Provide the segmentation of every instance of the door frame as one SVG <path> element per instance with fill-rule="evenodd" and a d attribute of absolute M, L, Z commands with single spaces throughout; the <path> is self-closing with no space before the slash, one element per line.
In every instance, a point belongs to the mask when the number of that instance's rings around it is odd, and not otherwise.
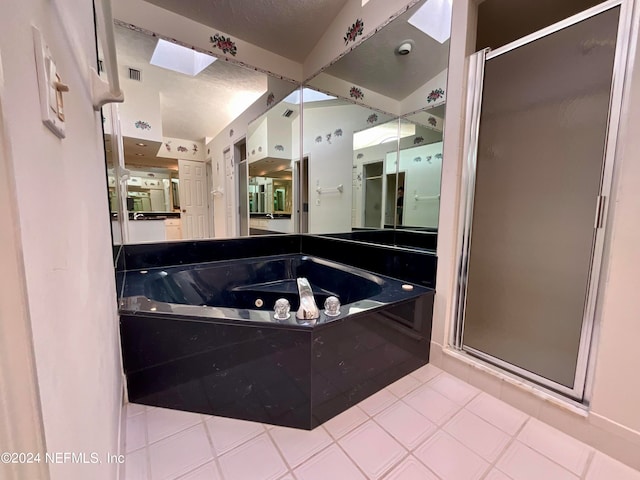
<path fill-rule="evenodd" d="M 465 131 L 458 222 L 455 286 L 449 307 L 453 324 L 449 334 L 449 345 L 455 349 L 470 355 L 579 402 L 585 402 L 586 385 L 592 372 L 588 371 L 590 354 L 592 350 L 598 300 L 600 290 L 604 248 L 609 231 L 607 220 L 612 188 L 618 132 L 622 108 L 623 87 L 629 61 L 633 7 L 633 1 L 610 0 L 605 2 L 497 49 L 493 51 L 486 49 L 478 52 L 470 57 L 465 120 Z M 600 192 L 594 224 L 596 230 L 593 249 L 573 388 L 567 387 L 484 353 L 465 346 L 463 341 L 469 259 L 472 234 L 472 219 L 474 202 L 478 143 L 485 62 L 491 59 L 604 12 L 619 6 L 621 10 L 618 24 L 610 100 Z"/>

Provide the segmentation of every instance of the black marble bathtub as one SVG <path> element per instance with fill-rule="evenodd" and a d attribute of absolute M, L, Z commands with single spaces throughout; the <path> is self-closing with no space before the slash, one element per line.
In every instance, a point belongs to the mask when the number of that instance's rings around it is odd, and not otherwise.
<path fill-rule="evenodd" d="M 129 398 L 132 402 L 309 429 L 313 428 L 426 363 L 428 359 L 434 290 L 413 284 L 408 291 L 406 282 L 317 257 L 300 254 L 288 254 L 237 260 L 152 268 L 125 272 L 120 309 L 122 349 Z M 298 301 L 296 281 L 298 277 L 308 277 L 322 313 L 317 320 L 299 320 L 295 317 Z M 274 319 L 273 306 L 277 298 L 287 298 L 291 305 L 291 316 L 285 320 Z M 340 316 L 330 317 L 322 312 L 323 301 L 330 295 L 337 296 L 342 304 Z"/>

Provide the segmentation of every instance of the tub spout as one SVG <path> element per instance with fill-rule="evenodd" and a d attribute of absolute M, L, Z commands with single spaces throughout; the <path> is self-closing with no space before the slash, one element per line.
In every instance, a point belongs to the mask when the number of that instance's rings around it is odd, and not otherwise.
<path fill-rule="evenodd" d="M 310 320 L 319 318 L 320 314 L 319 310 L 316 304 L 310 284 L 307 278 L 302 277 L 297 279 L 297 283 L 300 301 L 300 305 L 295 317 L 302 319 Z"/>

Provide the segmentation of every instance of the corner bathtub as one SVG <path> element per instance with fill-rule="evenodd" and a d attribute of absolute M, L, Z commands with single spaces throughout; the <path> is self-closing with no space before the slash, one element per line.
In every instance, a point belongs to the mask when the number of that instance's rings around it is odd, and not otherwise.
<path fill-rule="evenodd" d="M 132 402 L 308 429 L 315 427 L 427 362 L 429 351 L 433 290 L 416 285 L 410 290 L 402 289 L 405 282 L 320 258 L 297 254 L 166 267 L 126 272 L 120 304 L 121 338 L 129 398 Z M 299 320 L 294 316 L 299 304 L 296 280 L 304 276 L 310 281 L 321 315 L 317 320 Z M 273 308 L 277 298 L 287 298 L 291 306 L 291 316 L 285 320 L 275 320 Z M 338 317 L 324 315 L 323 301 L 330 295 L 338 297 L 342 305 Z"/>

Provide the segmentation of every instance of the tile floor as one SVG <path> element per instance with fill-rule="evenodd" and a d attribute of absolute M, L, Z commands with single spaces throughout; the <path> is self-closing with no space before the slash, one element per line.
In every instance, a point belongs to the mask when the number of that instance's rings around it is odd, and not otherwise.
<path fill-rule="evenodd" d="M 397 480 L 571 480 L 640 480 L 640 473 L 431 365 L 427 365 L 398 381 L 311 432 L 219 417 L 209 416 L 130 404 L 127 409 L 125 480 L 347 480 L 374 479 Z"/>

